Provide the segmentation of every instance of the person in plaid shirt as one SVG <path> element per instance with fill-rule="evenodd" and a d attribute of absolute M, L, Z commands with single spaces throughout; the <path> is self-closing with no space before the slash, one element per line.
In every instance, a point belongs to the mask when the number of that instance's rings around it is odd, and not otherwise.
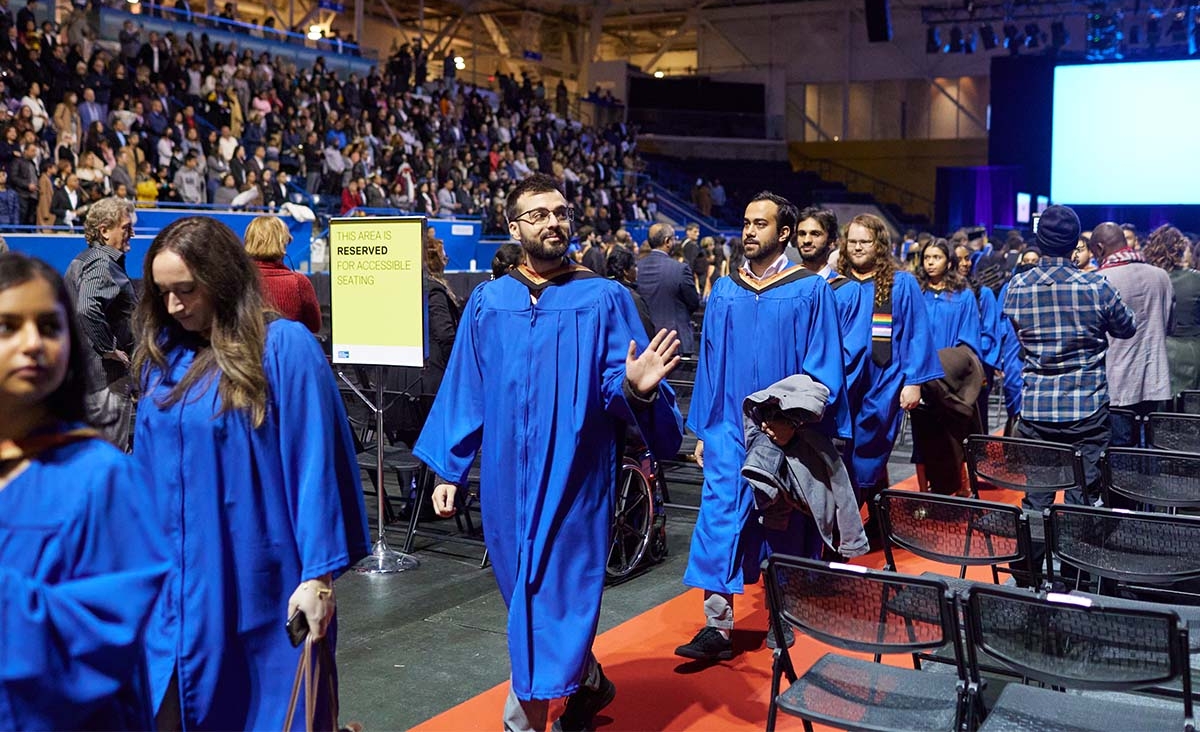
<path fill-rule="evenodd" d="M 1019 436 L 1076 446 L 1082 451 L 1088 493 L 1075 489 L 1066 492 L 1067 504 L 1089 504 L 1098 497 L 1099 457 L 1108 448 L 1111 433 L 1105 359 L 1109 338 L 1128 339 L 1137 333 L 1133 313 L 1122 301 L 1116 289 L 1098 272 L 1083 272 L 1069 259 L 1081 231 L 1079 218 L 1071 208 L 1057 205 L 1045 209 L 1037 229 L 1037 244 L 1043 255 L 1035 267 L 1012 278 L 1003 303 L 1003 314 L 1011 320 L 1024 353 L 1022 410 L 1017 430 Z M 1040 510 L 1052 502 L 1053 496 L 1033 493 L 1022 500 L 1026 507 Z"/>

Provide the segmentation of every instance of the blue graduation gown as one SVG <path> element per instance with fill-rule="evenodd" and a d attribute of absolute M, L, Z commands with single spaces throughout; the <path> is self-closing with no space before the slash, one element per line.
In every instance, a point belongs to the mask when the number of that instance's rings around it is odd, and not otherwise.
<path fill-rule="evenodd" d="M 792 267 L 756 291 L 737 274 L 719 279 L 712 289 L 706 308 L 695 383 L 687 425 L 704 443 L 705 468 L 700 511 L 693 534 L 688 564 L 683 580 L 689 586 L 727 593 L 743 593 L 745 583 L 757 581 L 762 553 L 760 530 L 747 531 L 753 508 L 753 495 L 741 474 L 746 455 L 742 411 L 743 398 L 790 375 L 806 374 L 830 389 L 828 419 L 822 426 L 829 434 L 850 435 L 850 420 L 845 397 L 845 368 L 835 294 L 821 276 L 803 276 L 803 268 Z"/>
<path fill-rule="evenodd" d="M 559 698 L 577 690 L 596 631 L 610 541 L 612 498 L 618 467 L 617 442 L 627 422 L 636 422 L 652 452 L 662 458 L 676 455 L 682 440 L 682 423 L 671 388 L 663 381 L 651 406 L 631 409 L 624 392 L 626 354 L 632 339 L 642 351 L 648 344 L 632 298 L 621 284 L 576 269 L 542 289 L 535 305 L 526 282 L 512 274 L 477 287 L 466 304 L 446 374 L 414 453 L 444 479 L 463 485 L 476 453 L 481 451 L 480 497 L 486 543 L 496 580 L 509 612 L 507 631 L 514 692 L 520 700 Z"/>
<path fill-rule="evenodd" d="M 899 394 L 903 386 L 931 381 L 944 376 L 933 342 L 919 284 L 911 273 L 896 271 L 892 291 L 892 358 L 886 366 L 881 367 L 868 355 L 864 374 L 865 390 L 863 402 L 855 418 L 853 476 L 859 488 L 871 488 L 883 477 L 901 419 Z M 875 283 L 872 279 L 861 282 L 862 296 L 867 302 L 874 303 Z"/>
<path fill-rule="evenodd" d="M 982 362 L 981 325 L 980 311 L 974 293 L 968 289 L 956 292 L 946 291 L 938 292 L 930 290 L 922 293 L 926 309 L 931 341 L 934 351 L 964 345 L 970 347 Z"/>
<path fill-rule="evenodd" d="M 981 348 L 980 357 L 984 365 L 993 369 L 999 369 L 1001 365 L 1001 309 L 996 297 L 990 287 L 980 286 L 978 290 L 978 300 L 980 316 L 980 342 Z"/>
<path fill-rule="evenodd" d="M 1002 314 L 999 318 L 1000 346 L 1000 364 L 998 368 L 1004 372 L 1004 395 L 1006 411 L 1010 419 L 1020 413 L 1022 405 L 1023 371 L 1024 362 L 1021 346 L 1012 320 Z M 998 302 L 1003 303 L 1008 289 L 1008 283 L 1004 284 L 997 298 Z"/>
<path fill-rule="evenodd" d="M 263 366 L 270 389 L 266 420 L 255 430 L 244 412 L 232 410 L 217 415 L 220 403 L 215 378 L 202 383 L 176 404 L 164 408 L 158 404 L 192 363 L 196 351 L 182 345 L 169 352 L 166 375 L 153 367 L 138 410 L 134 454 L 153 475 L 159 520 L 168 537 L 176 570 L 170 576 L 147 640 L 151 688 L 158 705 L 177 665 L 185 729 L 241 730 L 282 728 L 299 654 L 284 632 L 288 599 L 299 582 L 343 570 L 369 553 L 365 513 L 352 436 L 334 378 L 315 339 L 302 324 L 281 319 L 269 323 Z M 303 729 L 302 709 L 295 722 Z"/>
<path fill-rule="evenodd" d="M 851 416 L 856 413 L 856 401 L 855 396 L 858 392 L 866 360 L 870 358 L 871 325 L 873 306 L 870 300 L 864 299 L 861 285 L 853 280 L 848 280 L 832 290 L 836 302 L 844 357 L 846 390 Z"/>
<path fill-rule="evenodd" d="M 153 722 L 142 650 L 143 633 L 169 567 L 167 546 L 156 521 L 147 477 L 133 460 L 99 439 L 87 439 L 40 452 L 0 493 L 0 729 L 144 729 Z"/>

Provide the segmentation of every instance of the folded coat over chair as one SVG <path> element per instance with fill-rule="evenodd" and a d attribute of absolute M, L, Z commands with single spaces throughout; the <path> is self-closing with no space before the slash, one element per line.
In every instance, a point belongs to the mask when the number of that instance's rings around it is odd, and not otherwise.
<path fill-rule="evenodd" d="M 865 554 L 869 549 L 857 502 L 846 467 L 831 439 L 817 430 L 802 426 L 786 446 L 778 446 L 760 430 L 751 414 L 755 407 L 774 401 L 784 413 L 812 415 L 819 422 L 830 390 L 806 375 L 793 375 L 745 398 L 743 405 L 747 453 L 742 473 L 754 491 L 756 503 L 763 514 L 764 525 L 768 528 L 786 528 L 789 512 L 798 508 L 810 513 L 824 542 L 847 558 Z M 840 535 L 840 546 L 834 546 L 834 526 Z"/>

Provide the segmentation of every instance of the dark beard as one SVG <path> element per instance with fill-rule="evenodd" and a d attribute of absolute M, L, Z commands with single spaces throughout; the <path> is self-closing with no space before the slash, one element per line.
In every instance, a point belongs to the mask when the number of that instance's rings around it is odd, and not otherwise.
<path fill-rule="evenodd" d="M 546 243 L 539 237 L 521 240 L 522 247 L 531 258 L 546 261 L 551 261 L 564 258 L 569 247 L 569 237 L 559 230 L 559 243 L 555 245 L 550 245 Z"/>
<path fill-rule="evenodd" d="M 761 263 L 762 262 L 770 263 L 777 259 L 783 251 L 783 246 L 777 244 L 769 247 L 760 243 L 760 247 L 758 253 L 751 257 L 747 251 L 744 255 L 748 261 Z"/>
<path fill-rule="evenodd" d="M 806 264 L 819 264 L 823 266 L 828 263 L 832 248 L 827 246 L 813 255 L 806 255 L 797 246 L 797 250 L 800 254 L 801 260 Z"/>

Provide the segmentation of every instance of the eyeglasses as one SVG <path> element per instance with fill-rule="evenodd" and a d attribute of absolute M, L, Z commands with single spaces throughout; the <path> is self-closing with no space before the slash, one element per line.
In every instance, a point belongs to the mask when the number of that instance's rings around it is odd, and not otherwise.
<path fill-rule="evenodd" d="M 512 218 L 512 221 L 518 221 L 523 220 L 532 225 L 540 225 L 546 222 L 552 214 L 558 221 L 573 221 L 575 213 L 574 207 L 568 206 L 564 206 L 553 210 L 542 208 L 538 208 L 532 209 Z"/>
<path fill-rule="evenodd" d="M 848 247 L 855 247 L 860 246 L 865 248 L 870 246 L 874 243 L 873 239 L 862 240 L 858 239 L 847 239 L 847 243 Z"/>

